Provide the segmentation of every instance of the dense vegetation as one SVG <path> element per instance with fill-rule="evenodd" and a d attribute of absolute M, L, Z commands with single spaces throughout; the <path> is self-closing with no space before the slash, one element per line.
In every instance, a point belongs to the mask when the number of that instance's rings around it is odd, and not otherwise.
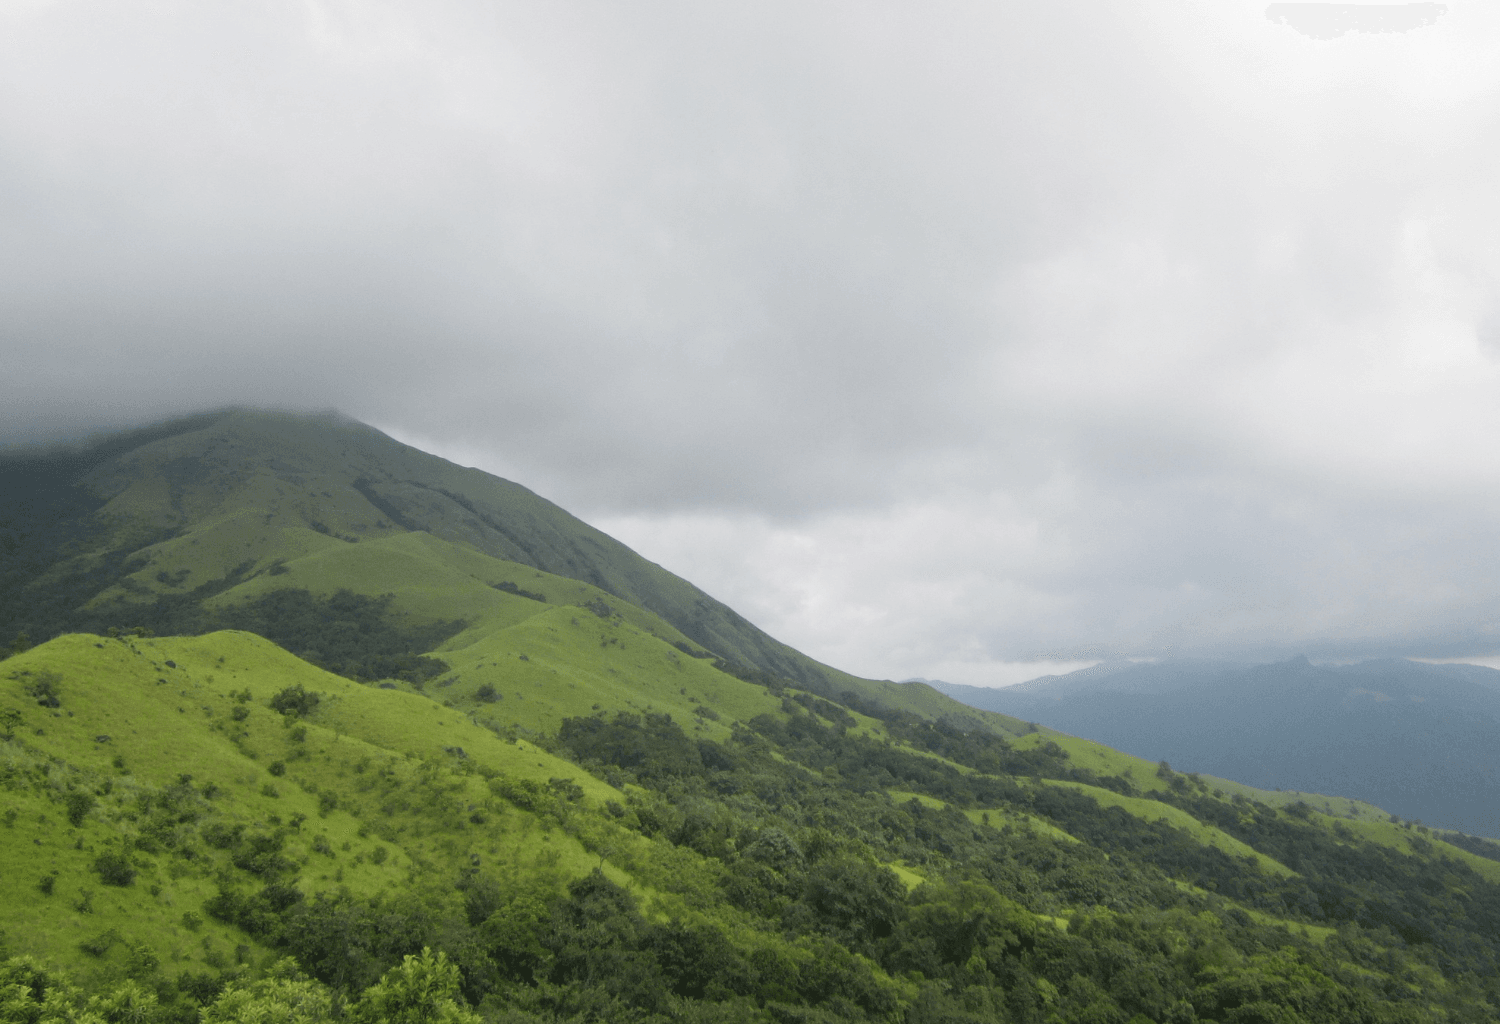
<path fill-rule="evenodd" d="M 565 719 L 545 745 L 599 779 L 588 788 L 564 774 L 525 778 L 454 746 L 438 757 L 332 760 L 310 733 L 335 705 L 383 699 L 378 689 L 331 693 L 300 681 L 264 694 L 231 689 L 220 726 L 229 741 L 268 752 L 265 812 L 232 815 L 218 787 L 185 777 L 154 787 L 126 777 L 127 766 L 94 769 L 47 759 L 18 729 L 8 743 L 3 785 L 12 796 L 36 791 L 82 830 L 112 812 L 116 833 L 86 861 L 98 888 L 127 891 L 180 872 L 212 883 L 206 899 L 182 915 L 245 936 L 235 952 L 206 950 L 203 969 L 169 970 L 165 952 L 109 931 L 81 936 L 81 949 L 100 966 L 88 991 L 70 989 L 51 969 L 21 958 L 6 964 L 8 1020 L 69 1019 L 63 1011 L 111 1020 L 379 1019 L 372 1002 L 404 984 L 408 1019 L 819 1021 L 1335 1021 L 1494 1020 L 1499 999 L 1500 886 L 1413 828 L 1405 851 L 1376 844 L 1309 810 L 1215 797 L 1204 783 L 1163 770 L 1174 784 L 1143 791 L 1132 777 L 1088 773 L 1051 742 L 1025 747 L 999 737 L 809 694 L 780 683 L 781 706 L 709 739 L 663 713 L 602 712 Z M 1160 801 L 1216 827 L 1293 870 L 1269 873 L 1160 821 L 1148 821 L 1091 794 Z M 596 862 L 565 869 L 555 855 L 505 855 L 494 830 L 577 842 Z M 400 886 L 350 886 L 343 872 L 400 866 Z M 64 715 L 73 697 L 65 679 L 48 680 L 27 721 L 60 695 Z M 320 823 L 349 814 L 355 849 L 328 841 Z M 43 876 L 44 899 L 60 899 L 67 882 Z M 285 816 L 291 785 L 309 810 Z M 36 671 L 16 678 L 40 693 Z"/>

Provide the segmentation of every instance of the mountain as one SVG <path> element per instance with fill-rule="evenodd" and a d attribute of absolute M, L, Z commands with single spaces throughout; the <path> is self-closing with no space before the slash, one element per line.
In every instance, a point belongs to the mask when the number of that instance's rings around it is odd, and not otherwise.
<path fill-rule="evenodd" d="M 1034 721 L 1138 755 L 1165 760 L 1178 769 L 1228 777 L 1265 789 L 1286 788 L 1357 797 L 1398 815 L 1478 835 L 1500 836 L 1500 671 L 1473 665 L 1436 665 L 1395 659 L 1325 667 L 1300 658 L 1281 663 L 1249 666 L 1201 661 L 1105 665 L 996 690 L 934 682 L 935 687 L 969 705 Z"/>
<path fill-rule="evenodd" d="M 340 588 L 371 594 L 393 593 L 393 609 L 421 622 L 464 621 L 515 601 L 486 589 L 538 572 L 587 584 L 670 625 L 673 640 L 693 645 L 733 664 L 791 679 L 828 693 L 847 691 L 926 714 L 972 716 L 972 711 L 926 688 L 860 679 L 818 663 L 770 637 L 727 606 L 518 484 L 423 453 L 348 418 L 229 409 L 113 436 L 74 449 L 14 452 L 0 466 L 0 635 L 50 636 L 67 629 L 144 625 L 161 634 L 203 624 L 192 615 L 205 607 L 222 611 L 292 585 L 325 597 Z"/>
<path fill-rule="evenodd" d="M 0 1022 L 440 1021 L 451 1022 L 896 1022 L 1491 1021 L 1500 1006 L 1500 844 L 1401 822 L 1368 804 L 1179 773 L 1087 740 L 957 704 L 929 687 L 855 679 L 781 646 L 706 596 L 518 486 L 426 456 L 347 420 L 234 411 L 199 417 L 0 466 L 5 623 L 26 633 L 0 667 Z"/>

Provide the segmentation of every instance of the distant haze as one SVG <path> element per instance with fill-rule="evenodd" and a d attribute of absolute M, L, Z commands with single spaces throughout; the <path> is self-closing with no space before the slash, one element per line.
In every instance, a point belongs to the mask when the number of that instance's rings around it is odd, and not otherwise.
<path fill-rule="evenodd" d="M 229 403 L 341 409 L 408 442 L 527 484 L 720 598 L 780 639 L 854 673 L 992 685 L 1114 657 L 1500 656 L 1500 178 L 1499 7 L 1483 4 L 1376 5 L 1310 29 L 1308 4 L 802 4 L 274 1 L 254 4 L 0 2 L 0 444 L 63 437 Z"/>

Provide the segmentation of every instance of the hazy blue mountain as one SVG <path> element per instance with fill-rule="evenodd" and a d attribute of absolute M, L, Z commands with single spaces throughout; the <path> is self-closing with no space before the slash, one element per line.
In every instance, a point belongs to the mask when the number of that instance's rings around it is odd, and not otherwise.
<path fill-rule="evenodd" d="M 1255 786 L 1341 794 L 1372 802 L 1400 816 L 1481 835 L 1500 836 L 1500 671 L 1471 665 L 1438 665 L 1385 659 L 1346 666 L 1315 665 L 1300 657 L 1286 662 L 1250 666 L 1208 661 L 1106 664 L 1066 675 L 1045 677 L 1009 688 L 983 688 L 932 681 L 930 685 L 974 707 L 1001 712 L 1104 743 L 1137 756 L 1166 760 L 1176 769 L 1235 779 Z"/>

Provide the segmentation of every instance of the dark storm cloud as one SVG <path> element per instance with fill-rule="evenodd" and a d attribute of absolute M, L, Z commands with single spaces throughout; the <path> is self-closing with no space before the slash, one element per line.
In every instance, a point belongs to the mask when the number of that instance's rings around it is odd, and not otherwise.
<path fill-rule="evenodd" d="M 274 3 L 245 7 L 34 2 L 0 8 L 0 436 L 51 436 L 233 401 L 338 408 L 421 444 L 523 481 L 600 523 L 811 652 L 869 674 L 983 679 L 996 663 L 1217 649 L 1467 654 L 1487 645 L 1496 596 L 1493 332 L 1500 264 L 1493 242 L 1491 21 L 1458 9 L 1420 32 L 1309 40 L 1268 19 L 1262 6 L 1148 5 L 1128 14 L 1095 5 L 823 5 Z"/>

